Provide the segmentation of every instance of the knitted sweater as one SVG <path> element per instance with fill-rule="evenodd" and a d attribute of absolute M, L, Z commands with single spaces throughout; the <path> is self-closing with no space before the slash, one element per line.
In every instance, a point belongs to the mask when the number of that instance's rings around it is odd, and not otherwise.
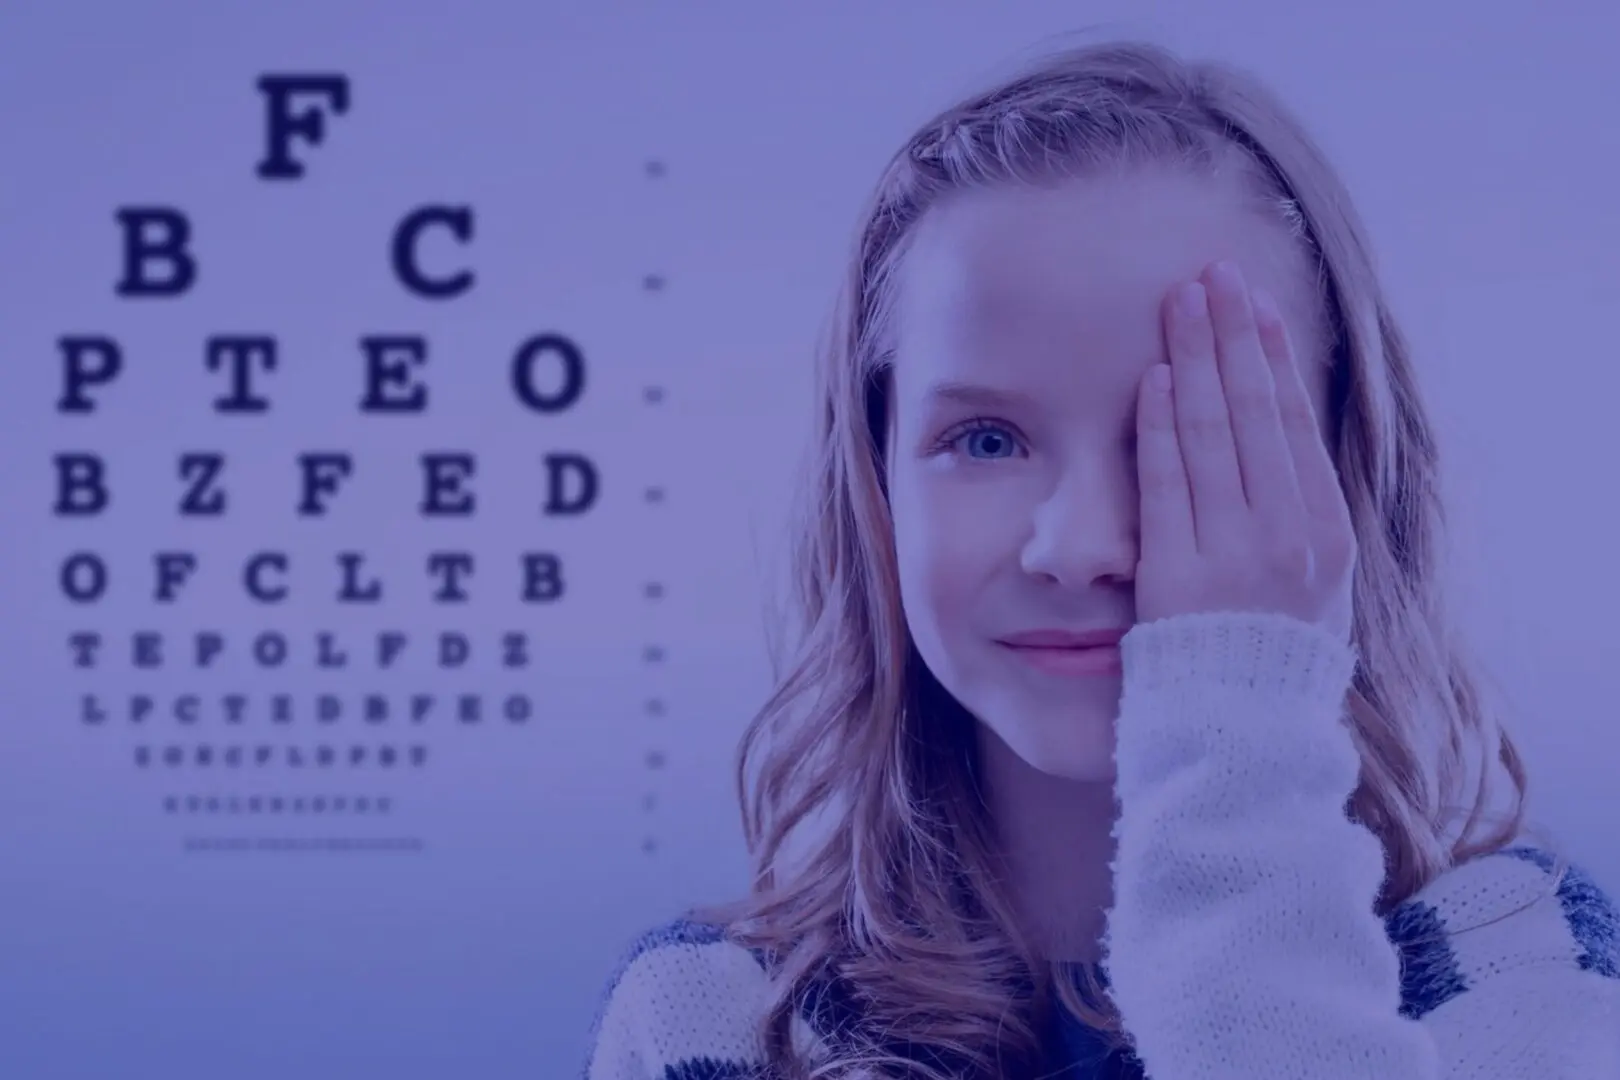
<path fill-rule="evenodd" d="M 1102 970 L 1131 1041 L 1136 1071 L 1161 1080 L 1620 1080 L 1620 916 L 1611 900 L 1574 867 L 1554 878 L 1555 861 L 1537 848 L 1519 847 L 1463 863 L 1381 920 L 1373 911 L 1385 870 L 1379 841 L 1345 814 L 1360 764 L 1342 715 L 1355 654 L 1332 636 L 1289 618 L 1258 615 L 1194 615 L 1135 626 L 1122 645 L 1125 675 L 1117 739 L 1117 851 Z M 770 981 L 766 959 L 729 941 L 721 929 L 679 920 L 639 939 L 609 985 L 592 1036 L 587 1080 L 726 1080 L 760 1076 L 758 1026 Z M 815 1059 L 838 1038 L 832 1012 L 820 1008 L 795 1020 L 795 1043 Z M 1073 1080 L 1095 1076 L 1076 1060 Z"/>

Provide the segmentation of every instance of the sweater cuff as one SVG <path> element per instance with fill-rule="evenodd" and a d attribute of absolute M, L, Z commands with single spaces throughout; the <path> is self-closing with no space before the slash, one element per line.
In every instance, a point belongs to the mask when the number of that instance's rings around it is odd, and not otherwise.
<path fill-rule="evenodd" d="M 1194 786 L 1201 799 L 1265 814 L 1276 800 L 1334 792 L 1349 798 L 1361 765 L 1345 720 L 1344 703 L 1357 658 L 1353 648 L 1324 629 L 1287 616 L 1253 613 L 1196 613 L 1138 625 L 1122 640 L 1123 691 L 1116 745 L 1117 789 L 1128 813 L 1140 798 L 1170 797 L 1172 790 L 1186 795 L 1175 778 L 1195 768 L 1203 778 Z"/>
<path fill-rule="evenodd" d="M 1179 615 L 1134 626 L 1121 642 L 1122 663 L 1130 686 L 1141 691 L 1227 687 L 1251 689 L 1291 698 L 1324 699 L 1344 696 L 1357 663 L 1354 649 L 1324 628 L 1289 616 L 1269 613 L 1214 612 Z"/>

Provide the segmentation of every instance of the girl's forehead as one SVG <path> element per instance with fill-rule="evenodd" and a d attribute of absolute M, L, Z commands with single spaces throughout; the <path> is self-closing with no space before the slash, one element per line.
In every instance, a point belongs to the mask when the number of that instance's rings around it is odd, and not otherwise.
<path fill-rule="evenodd" d="M 1301 349 L 1315 345 L 1318 302 L 1309 260 L 1278 214 L 1267 214 L 1237 176 L 1146 169 L 1051 185 L 989 188 L 958 195 L 926 214 L 899 271 L 896 330 L 899 359 L 928 356 L 933 364 L 1085 345 L 1090 351 L 1147 354 L 1157 348 L 1160 306 L 1167 291 L 1219 258 L 1237 262 L 1251 282 L 1273 292 L 1289 318 Z"/>

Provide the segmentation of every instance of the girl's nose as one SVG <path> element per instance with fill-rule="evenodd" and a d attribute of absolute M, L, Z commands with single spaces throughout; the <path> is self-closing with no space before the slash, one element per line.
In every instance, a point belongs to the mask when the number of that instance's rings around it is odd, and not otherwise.
<path fill-rule="evenodd" d="M 1085 588 L 1100 584 L 1117 584 L 1133 580 L 1138 556 L 1136 499 L 1130 485 L 1116 480 L 1085 482 L 1077 476 L 1058 485 L 1049 497 L 1036 506 L 1029 538 L 1020 554 L 1023 571 L 1071 588 Z"/>

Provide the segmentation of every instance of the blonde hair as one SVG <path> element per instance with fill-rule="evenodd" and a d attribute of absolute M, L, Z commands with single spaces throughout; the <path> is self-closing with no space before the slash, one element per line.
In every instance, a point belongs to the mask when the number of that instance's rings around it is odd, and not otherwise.
<path fill-rule="evenodd" d="M 799 623 L 790 665 L 742 740 L 736 772 L 755 881 L 749 898 L 712 913 L 735 939 L 772 957 L 778 991 L 760 1032 L 774 1075 L 1004 1076 L 1035 1062 L 1042 1021 L 1057 1004 L 1119 1040 L 1120 1022 L 1102 993 L 1082 993 L 1065 967 L 1044 962 L 1018 927 L 1009 898 L 989 870 L 993 848 L 975 778 L 974 722 L 932 677 L 912 647 L 901 607 L 884 475 L 895 277 L 918 221 L 943 197 L 965 188 L 1042 183 L 1131 164 L 1170 164 L 1207 172 L 1236 162 L 1315 268 L 1332 371 L 1333 449 L 1355 525 L 1359 555 L 1354 591 L 1357 666 L 1347 708 L 1364 768 L 1350 810 L 1384 842 L 1388 872 L 1378 907 L 1383 915 L 1454 865 L 1508 845 L 1523 828 L 1526 777 L 1517 751 L 1486 708 L 1479 683 L 1444 620 L 1438 564 L 1443 523 L 1436 449 L 1405 344 L 1382 294 L 1364 231 L 1334 170 L 1291 113 L 1251 77 L 1217 64 L 1187 62 L 1152 44 L 1118 43 L 1070 48 L 927 122 L 889 163 L 865 213 L 852 266 L 818 372 L 816 432 L 794 562 Z M 859 1005 L 859 1021 L 844 1024 L 830 1059 L 805 1063 L 795 1054 L 791 1017 L 831 984 Z M 1511 782 L 1506 813 L 1489 814 L 1487 778 L 1497 764 Z M 787 850 L 821 823 L 797 866 Z"/>

